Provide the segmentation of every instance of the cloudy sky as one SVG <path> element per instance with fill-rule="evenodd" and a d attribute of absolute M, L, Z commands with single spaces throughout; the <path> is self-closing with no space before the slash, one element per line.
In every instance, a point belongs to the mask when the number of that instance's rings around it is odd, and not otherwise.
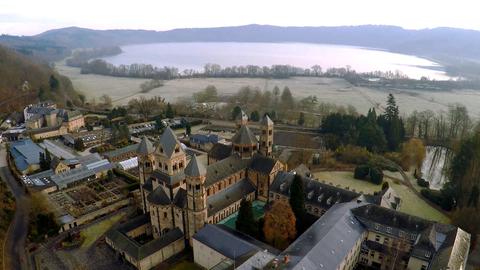
<path fill-rule="evenodd" d="M 441 26 L 455 27 L 480 30 L 480 16 L 478 16 L 480 5 L 476 0 L 359 0 L 337 0 L 333 1 L 319 0 L 244 0 L 240 1 L 220 0 L 105 0 L 0 0 L 0 34 L 31 35 L 50 29 L 71 26 L 76 26 L 97 29 L 135 29 L 166 30 L 176 28 L 228 26 L 251 24 L 266 24 L 286 26 L 324 26 L 378 24 L 396 25 L 411 29 L 429 28 Z"/>

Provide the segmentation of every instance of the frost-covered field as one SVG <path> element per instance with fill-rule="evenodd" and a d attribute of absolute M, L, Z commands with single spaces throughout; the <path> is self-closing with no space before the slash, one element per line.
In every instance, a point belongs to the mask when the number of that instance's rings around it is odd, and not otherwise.
<path fill-rule="evenodd" d="M 354 87 L 342 79 L 318 78 L 307 78 L 301 77 L 286 79 L 224 78 L 188 79 L 166 81 L 164 86 L 153 90 L 145 94 L 140 94 L 140 84 L 147 81 L 143 79 L 123 78 L 95 75 L 83 75 L 78 68 L 68 67 L 58 63 L 57 70 L 71 79 L 76 89 L 86 95 L 88 99 L 97 98 L 105 94 L 111 96 L 115 104 L 126 104 L 131 98 L 139 96 L 161 96 L 172 103 L 182 97 L 191 97 L 193 93 L 203 89 L 209 85 L 215 85 L 221 94 L 230 94 L 234 93 L 244 86 L 257 87 L 262 90 L 267 89 L 272 90 L 275 85 L 281 88 L 288 85 L 295 97 L 300 98 L 312 95 L 317 96 L 321 102 L 327 102 L 339 105 L 353 105 L 360 112 L 365 113 L 370 107 L 384 104 L 388 93 L 393 92 L 402 113 L 409 113 L 415 110 L 424 110 L 429 109 L 435 111 L 446 110 L 449 104 L 460 103 L 465 105 L 473 117 L 480 117 L 480 91 L 466 90 L 461 90 L 446 92 L 435 92 L 408 90 L 379 90 L 360 87 Z"/>

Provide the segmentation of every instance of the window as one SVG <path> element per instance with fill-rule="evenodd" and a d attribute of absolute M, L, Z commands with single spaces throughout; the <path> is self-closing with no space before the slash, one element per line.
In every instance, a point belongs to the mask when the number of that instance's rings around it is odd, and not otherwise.
<path fill-rule="evenodd" d="M 183 162 L 180 162 L 179 164 L 179 168 L 183 168 L 184 167 Z"/>
<path fill-rule="evenodd" d="M 178 153 L 179 151 L 179 149 L 178 145 L 175 149 L 175 153 Z"/>
<path fill-rule="evenodd" d="M 422 265 L 420 270 L 426 270 L 427 268 L 427 266 L 426 265 Z"/>
<path fill-rule="evenodd" d="M 200 186 L 198 183 L 195 187 L 196 192 L 197 191 L 200 190 Z"/>
<path fill-rule="evenodd" d="M 390 233 L 392 232 L 392 228 L 391 227 L 387 227 L 386 230 L 389 234 Z"/>
<path fill-rule="evenodd" d="M 265 134 L 263 135 L 267 134 L 267 131 L 266 130 L 262 130 L 262 134 Z"/>
<path fill-rule="evenodd" d="M 240 151 L 240 147 L 238 146 L 236 146 L 234 147 L 235 151 L 239 152 Z"/>
<path fill-rule="evenodd" d="M 164 212 L 164 218 L 167 218 L 167 212 Z"/>
<path fill-rule="evenodd" d="M 248 152 L 249 151 L 249 147 L 243 147 L 243 152 Z"/>
<path fill-rule="evenodd" d="M 271 130 L 269 130 L 269 135 L 272 135 L 273 133 L 273 131 Z"/>
<path fill-rule="evenodd" d="M 381 237 L 379 236 L 381 235 L 376 235 L 375 237 L 375 241 L 378 242 L 380 242 Z"/>

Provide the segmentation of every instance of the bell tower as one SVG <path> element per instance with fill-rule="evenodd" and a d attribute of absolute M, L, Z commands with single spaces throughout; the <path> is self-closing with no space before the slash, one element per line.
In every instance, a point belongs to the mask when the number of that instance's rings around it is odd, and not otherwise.
<path fill-rule="evenodd" d="M 188 229 L 187 236 L 191 244 L 193 235 L 203 227 L 207 221 L 207 197 L 205 185 L 207 171 L 203 164 L 199 161 L 194 154 L 189 163 L 185 169 L 187 188 L 187 207 Z"/>
<path fill-rule="evenodd" d="M 148 212 L 146 201 L 146 195 L 143 189 L 143 186 L 148 178 L 150 177 L 155 168 L 154 146 L 147 137 L 143 137 L 137 149 L 138 159 L 139 176 L 141 193 L 142 199 L 142 209 L 144 213 Z"/>
<path fill-rule="evenodd" d="M 270 119 L 268 115 L 265 115 L 261 121 L 260 124 L 261 133 L 260 138 L 260 146 L 259 148 L 260 152 L 263 156 L 270 157 L 272 156 L 273 148 L 273 136 L 274 124 L 272 120 Z"/>

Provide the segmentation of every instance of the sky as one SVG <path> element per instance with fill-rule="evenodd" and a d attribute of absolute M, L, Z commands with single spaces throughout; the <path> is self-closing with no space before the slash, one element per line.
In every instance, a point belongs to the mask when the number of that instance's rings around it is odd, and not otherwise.
<path fill-rule="evenodd" d="M 66 0 L 0 0 L 0 34 L 25 35 L 33 35 L 51 29 L 74 26 L 96 29 L 132 29 L 165 30 L 177 28 L 185 28 L 231 26 L 251 24 L 266 24 L 284 26 L 337 26 L 370 24 L 395 25 L 410 29 L 416 29 L 440 27 L 453 27 L 480 30 L 480 17 L 478 13 L 480 5 L 477 0 L 338 0 L 331 1 L 321 0 L 244 0 L 240 1 L 222 0 L 81 0 L 74 1 Z"/>

